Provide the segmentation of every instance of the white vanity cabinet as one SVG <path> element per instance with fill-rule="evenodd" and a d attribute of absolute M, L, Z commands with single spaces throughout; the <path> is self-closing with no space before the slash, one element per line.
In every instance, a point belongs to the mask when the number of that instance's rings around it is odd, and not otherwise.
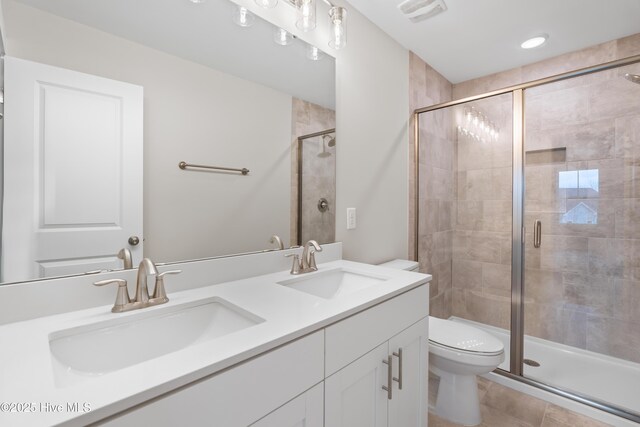
<path fill-rule="evenodd" d="M 428 285 L 425 284 L 277 348 L 98 423 L 111 426 L 174 426 L 178 425 L 234 427 L 324 427 L 427 427 L 428 333 Z M 388 386 L 389 372 L 397 379 L 392 381 L 391 399 L 382 386 Z M 391 372 L 383 360 L 391 362 Z"/>
<path fill-rule="evenodd" d="M 325 426 L 336 427 L 426 427 L 428 414 L 427 401 L 428 359 L 428 310 L 419 302 L 428 300 L 428 286 L 423 286 L 325 329 L 327 374 L 340 367 L 337 371 L 325 379 Z M 367 344 L 378 340 L 386 335 L 387 340 L 371 349 Z M 350 360 L 348 355 L 353 358 L 351 362 L 340 368 L 341 363 Z M 382 387 L 391 388 L 391 393 Z M 389 331 L 398 331 L 395 335 Z"/>

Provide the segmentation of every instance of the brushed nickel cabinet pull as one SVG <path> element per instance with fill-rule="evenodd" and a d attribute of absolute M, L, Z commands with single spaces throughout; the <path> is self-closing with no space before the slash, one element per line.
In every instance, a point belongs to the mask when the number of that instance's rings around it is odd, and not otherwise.
<path fill-rule="evenodd" d="M 402 390 L 403 376 L 403 352 L 402 348 L 398 348 L 398 352 L 393 352 L 392 355 L 398 357 L 398 364 L 399 370 L 398 377 L 393 377 L 393 380 L 397 382 L 399 390 Z"/>
<path fill-rule="evenodd" d="M 392 400 L 392 383 L 393 379 L 392 368 L 392 357 L 393 356 L 389 355 L 386 360 L 384 358 L 382 362 L 387 365 L 387 385 L 382 385 L 382 389 L 386 391 L 388 400 Z"/>
<path fill-rule="evenodd" d="M 534 248 L 540 248 L 541 244 L 541 237 L 542 225 L 540 220 L 536 220 L 534 223 Z"/>

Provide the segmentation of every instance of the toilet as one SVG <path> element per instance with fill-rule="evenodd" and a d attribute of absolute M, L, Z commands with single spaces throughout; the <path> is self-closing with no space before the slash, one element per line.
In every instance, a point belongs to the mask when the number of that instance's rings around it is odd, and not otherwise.
<path fill-rule="evenodd" d="M 504 361 L 504 345 L 498 338 L 478 328 L 450 320 L 446 320 L 429 316 L 429 372 L 440 378 L 435 403 L 430 404 L 429 410 L 439 417 L 458 424 L 473 426 L 481 423 L 481 418 L 477 384 L 477 376 L 493 371 Z M 379 265 L 390 268 L 396 268 L 411 271 L 418 271 L 418 262 L 403 260 L 394 260 Z"/>

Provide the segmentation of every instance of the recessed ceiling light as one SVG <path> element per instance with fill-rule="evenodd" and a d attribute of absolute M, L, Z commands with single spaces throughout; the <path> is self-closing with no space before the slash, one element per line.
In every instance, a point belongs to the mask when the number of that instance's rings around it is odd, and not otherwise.
<path fill-rule="evenodd" d="M 530 49 L 538 47 L 542 45 L 547 41 L 548 37 L 548 35 L 544 34 L 528 39 L 521 44 L 521 48 L 526 49 Z"/>

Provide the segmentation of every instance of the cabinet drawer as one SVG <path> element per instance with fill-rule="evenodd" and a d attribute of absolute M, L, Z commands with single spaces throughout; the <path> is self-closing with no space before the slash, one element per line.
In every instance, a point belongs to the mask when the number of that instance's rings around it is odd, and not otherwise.
<path fill-rule="evenodd" d="M 325 373 L 327 377 L 387 340 L 391 337 L 428 315 L 429 297 L 428 283 L 421 286 L 330 326 L 325 329 Z"/>
<path fill-rule="evenodd" d="M 323 350 L 324 344 L 322 331 L 319 331 L 206 379 L 132 409 L 104 424 L 111 426 L 134 426 L 151 425 L 155 427 L 164 426 L 206 426 L 245 427 L 252 423 L 323 380 Z"/>

